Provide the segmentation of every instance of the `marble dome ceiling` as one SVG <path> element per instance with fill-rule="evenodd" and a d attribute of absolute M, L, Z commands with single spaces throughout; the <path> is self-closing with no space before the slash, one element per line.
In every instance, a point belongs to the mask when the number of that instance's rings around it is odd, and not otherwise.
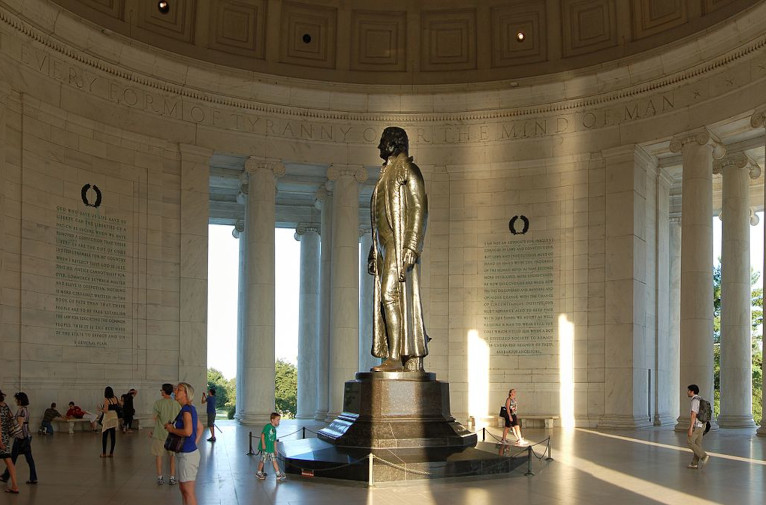
<path fill-rule="evenodd" d="M 273 75 L 344 83 L 413 85 L 471 83 L 506 80 L 566 72 L 611 62 L 698 35 L 760 1 L 750 0 L 391 0 L 384 3 L 372 0 L 167 0 L 167 12 L 162 12 L 156 0 L 51 0 L 108 31 L 181 55 L 225 66 Z"/>

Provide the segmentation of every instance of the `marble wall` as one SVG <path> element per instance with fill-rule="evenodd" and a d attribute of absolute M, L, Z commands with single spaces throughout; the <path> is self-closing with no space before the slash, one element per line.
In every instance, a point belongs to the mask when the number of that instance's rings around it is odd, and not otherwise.
<path fill-rule="evenodd" d="M 432 342 L 426 367 L 451 384 L 453 414 L 462 421 L 470 415 L 491 419 L 510 387 L 517 387 L 523 412 L 561 414 L 579 425 L 613 427 L 671 423 L 676 405 L 678 332 L 673 302 L 675 250 L 668 222 L 673 194 L 678 192 L 678 164 L 666 146 L 673 135 L 706 125 L 732 144 L 747 138 L 751 111 L 766 102 L 765 7 L 710 31 L 706 37 L 550 82 L 491 83 L 477 87 L 389 88 L 271 78 L 177 57 L 80 24 L 76 17 L 43 0 L 29 0 L 21 14 L 0 1 L 0 66 L 8 71 L 0 75 L 0 327 L 1 389 L 29 389 L 36 403 L 75 401 L 92 407 L 107 383 L 120 391 L 138 387 L 139 413 L 147 413 L 158 383 L 183 379 L 202 387 L 206 365 L 208 161 L 213 152 L 320 165 L 377 166 L 377 140 L 383 127 L 399 123 L 411 134 L 411 152 L 426 177 L 430 215 L 422 267 L 426 323 Z M 553 286 L 537 327 L 544 345 L 506 354 L 488 345 L 485 314 L 488 244 L 537 244 Z M 62 244 L 65 216 L 102 218 L 119 226 L 120 237 L 95 236 L 94 243 Z M 72 316 L 84 313 L 90 326 L 100 314 L 79 312 L 71 301 L 96 302 L 100 293 L 125 298 L 108 327 L 75 328 Z M 78 255 L 56 247 L 111 248 L 109 262 L 89 258 L 91 282 L 60 276 Z M 531 282 L 531 260 L 516 264 Z M 55 292 L 75 280 L 77 295 Z M 124 284 L 111 285 L 111 274 L 124 273 Z M 476 394 L 476 377 L 483 377 L 483 388 Z"/>

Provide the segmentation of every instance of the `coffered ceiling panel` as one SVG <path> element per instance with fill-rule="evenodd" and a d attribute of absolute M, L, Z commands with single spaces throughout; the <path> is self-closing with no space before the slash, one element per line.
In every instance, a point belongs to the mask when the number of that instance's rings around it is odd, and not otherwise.
<path fill-rule="evenodd" d="M 169 9 L 167 13 L 160 12 L 157 7 L 157 2 L 143 0 L 138 3 L 138 14 L 137 25 L 141 28 L 174 39 L 192 43 L 194 39 L 194 24 L 196 12 L 195 0 L 174 0 L 168 2 Z"/>
<path fill-rule="evenodd" d="M 492 67 L 499 67 L 545 61 L 547 57 L 547 34 L 545 28 L 546 15 L 544 2 L 537 3 L 526 1 L 509 5 L 498 6 L 491 9 L 492 47 Z M 524 35 L 520 41 L 519 34 Z"/>
<path fill-rule="evenodd" d="M 704 15 L 710 13 L 722 7 L 736 3 L 735 0 L 703 0 L 702 5 Z"/>
<path fill-rule="evenodd" d="M 210 31 L 210 47 L 223 51 L 263 59 L 265 52 L 265 37 L 266 5 L 265 0 L 253 0 L 249 2 L 220 0 L 213 0 L 211 4 Z"/>
<path fill-rule="evenodd" d="M 476 11 L 471 8 L 461 10 L 433 11 L 422 11 L 421 67 L 425 71 L 467 70 L 476 68 Z"/>
<path fill-rule="evenodd" d="M 406 12 L 372 11 L 353 11 L 351 21 L 350 65 L 353 70 L 379 71 L 406 71 Z"/>
<path fill-rule="evenodd" d="M 594 52 L 617 45 L 617 31 L 614 0 L 562 0 L 562 26 L 563 52 L 565 56 L 572 56 L 586 54 Z"/>
<path fill-rule="evenodd" d="M 124 0 L 82 0 L 83 3 L 89 7 L 117 19 L 124 20 Z"/>
<path fill-rule="evenodd" d="M 335 68 L 336 56 L 337 22 L 337 8 L 289 2 L 284 2 L 282 6 L 280 52 L 282 62 L 325 68 Z"/>
<path fill-rule="evenodd" d="M 683 25 L 687 22 L 686 0 L 632 0 L 633 8 L 634 34 L 634 38 L 639 39 Z"/>

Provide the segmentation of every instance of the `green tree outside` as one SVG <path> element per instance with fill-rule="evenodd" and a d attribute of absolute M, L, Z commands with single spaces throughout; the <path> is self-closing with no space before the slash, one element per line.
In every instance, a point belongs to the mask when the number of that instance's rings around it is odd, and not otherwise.
<path fill-rule="evenodd" d="M 276 410 L 281 413 L 284 418 L 290 419 L 294 418 L 297 412 L 297 367 L 290 363 L 280 359 L 275 362 L 275 398 Z"/>
<path fill-rule="evenodd" d="M 760 273 L 751 271 L 751 302 L 752 374 L 752 404 L 754 421 L 759 425 L 762 418 L 762 387 L 763 379 L 761 371 L 762 353 L 762 337 L 761 330 L 763 318 L 762 304 L 763 300 L 763 289 L 754 287 L 760 277 Z M 713 327 L 714 335 L 714 388 L 715 392 L 714 405 L 714 414 L 719 416 L 720 408 L 720 353 L 721 331 L 720 323 L 721 309 L 721 267 L 720 258 L 713 270 L 713 285 L 714 291 L 713 295 L 714 313 Z"/>

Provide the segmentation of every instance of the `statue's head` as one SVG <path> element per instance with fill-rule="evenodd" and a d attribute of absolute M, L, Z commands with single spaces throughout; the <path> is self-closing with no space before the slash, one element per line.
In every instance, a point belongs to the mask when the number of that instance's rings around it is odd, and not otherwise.
<path fill-rule="evenodd" d="M 399 127 L 388 127 L 384 129 L 381 138 L 380 143 L 378 147 L 380 151 L 380 156 L 383 160 L 387 160 L 391 156 L 397 155 L 401 153 L 408 154 L 408 138 L 405 130 Z"/>

